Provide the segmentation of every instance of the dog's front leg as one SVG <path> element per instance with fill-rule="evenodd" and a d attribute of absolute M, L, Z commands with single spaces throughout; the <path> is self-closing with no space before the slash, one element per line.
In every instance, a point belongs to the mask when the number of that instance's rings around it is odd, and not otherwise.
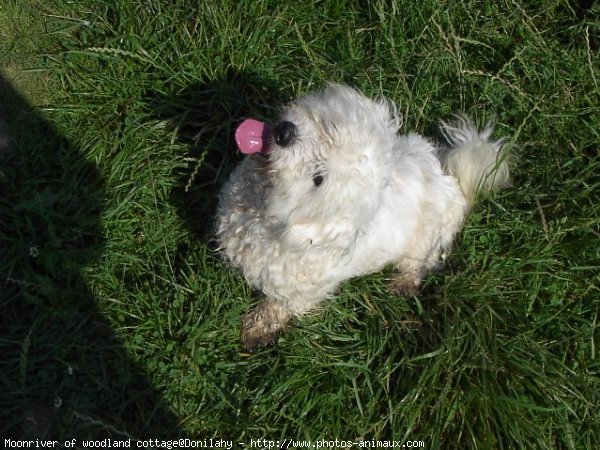
<path fill-rule="evenodd" d="M 293 316 L 291 312 L 284 303 L 273 298 L 267 297 L 245 315 L 242 330 L 242 344 L 246 350 L 251 351 L 257 347 L 267 345 L 273 343 L 277 337 L 285 328 Z"/>

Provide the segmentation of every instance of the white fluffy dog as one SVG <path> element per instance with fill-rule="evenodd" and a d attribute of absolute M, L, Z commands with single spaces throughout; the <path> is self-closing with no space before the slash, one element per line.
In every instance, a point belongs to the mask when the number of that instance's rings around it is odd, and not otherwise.
<path fill-rule="evenodd" d="M 272 130 L 263 123 L 248 118 L 237 130 L 236 138 L 241 151 L 249 154 L 235 170 L 221 192 L 216 233 L 223 254 L 254 288 L 262 290 L 267 297 L 244 318 L 242 340 L 247 349 L 272 342 L 289 321 L 314 309 L 333 293 L 341 282 L 353 277 L 377 271 L 392 263 L 400 271 L 391 286 L 395 293 L 415 293 L 425 275 L 449 249 L 466 216 L 478 190 L 490 191 L 508 182 L 508 166 L 502 154 L 502 141 L 490 141 L 491 126 L 479 132 L 468 120 L 459 118 L 455 125 L 441 124 L 448 145 L 441 148 L 418 134 L 398 135 L 401 119 L 393 104 L 386 100 L 373 101 L 351 88 L 332 84 L 324 90 L 310 94 L 284 108 L 279 122 Z"/>

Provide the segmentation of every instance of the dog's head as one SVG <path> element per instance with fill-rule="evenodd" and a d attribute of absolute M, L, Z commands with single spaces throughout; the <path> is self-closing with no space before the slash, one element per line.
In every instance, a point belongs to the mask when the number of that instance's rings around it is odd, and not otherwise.
<path fill-rule="evenodd" d="M 331 85 L 325 89 L 306 96 L 284 108 L 278 124 L 273 128 L 266 151 L 273 184 L 267 199 L 266 212 L 276 225 L 285 245 L 293 248 L 313 246 L 342 251 L 352 247 L 361 230 L 380 207 L 382 191 L 389 182 L 389 175 L 394 156 L 394 149 L 401 120 L 393 105 L 385 100 L 373 101 L 347 86 Z"/>

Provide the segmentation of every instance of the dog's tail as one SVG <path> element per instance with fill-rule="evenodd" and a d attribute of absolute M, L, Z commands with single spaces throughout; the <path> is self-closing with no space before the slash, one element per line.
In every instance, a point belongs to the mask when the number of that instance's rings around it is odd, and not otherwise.
<path fill-rule="evenodd" d="M 504 150 L 504 140 L 490 140 L 493 129 L 490 123 L 480 132 L 468 118 L 458 117 L 456 123 L 451 124 L 442 121 L 442 131 L 450 147 L 440 154 L 440 159 L 444 168 L 445 172 L 457 178 L 468 204 L 472 205 L 478 193 L 485 194 L 496 190 L 509 183 L 509 164 Z"/>

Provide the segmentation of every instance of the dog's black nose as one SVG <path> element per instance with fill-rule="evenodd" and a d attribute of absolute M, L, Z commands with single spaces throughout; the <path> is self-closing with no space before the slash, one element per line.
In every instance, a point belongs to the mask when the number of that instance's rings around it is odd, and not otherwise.
<path fill-rule="evenodd" d="M 274 133 L 274 137 L 276 144 L 282 147 L 286 147 L 293 143 L 296 137 L 296 133 L 297 129 L 295 125 L 291 122 L 285 121 L 281 121 L 275 128 Z"/>

